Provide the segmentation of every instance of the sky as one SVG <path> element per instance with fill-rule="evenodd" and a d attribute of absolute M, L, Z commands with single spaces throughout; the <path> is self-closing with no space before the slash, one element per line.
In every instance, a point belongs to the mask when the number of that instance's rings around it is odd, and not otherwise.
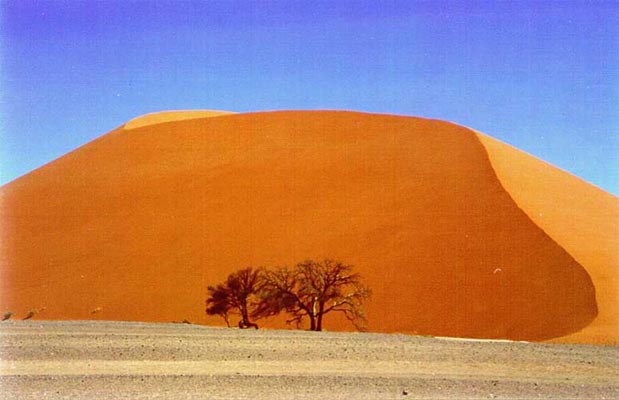
<path fill-rule="evenodd" d="M 472 127 L 519 148 L 576 175 L 615 195 L 619 194 L 619 2 L 615 1 L 266 1 L 208 1 L 54 0 L 48 1 L 0 0 L 0 185 L 8 182 L 145 113 L 175 109 L 216 109 L 242 112 L 283 109 L 342 109 L 437 118 Z"/>

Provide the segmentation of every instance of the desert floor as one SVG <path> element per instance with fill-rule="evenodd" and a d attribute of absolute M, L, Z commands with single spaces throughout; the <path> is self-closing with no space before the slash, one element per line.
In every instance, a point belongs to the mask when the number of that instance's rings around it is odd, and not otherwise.
<path fill-rule="evenodd" d="M 384 334 L 372 334 L 212 328 L 181 324 L 156 324 L 117 322 L 85 322 L 9 321 L 0 323 L 0 398 L 5 399 L 45 399 L 68 398 L 101 399 L 244 399 L 303 398 L 369 399 L 438 398 L 461 399 L 519 398 L 619 399 L 619 347 L 465 340 Z"/>

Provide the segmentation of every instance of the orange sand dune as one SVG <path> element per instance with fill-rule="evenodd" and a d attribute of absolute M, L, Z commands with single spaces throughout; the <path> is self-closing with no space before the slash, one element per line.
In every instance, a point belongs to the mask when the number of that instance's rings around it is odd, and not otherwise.
<path fill-rule="evenodd" d="M 596 288 L 599 315 L 589 327 L 573 335 L 559 339 L 565 342 L 619 343 L 619 199 L 571 175 L 525 153 L 478 132 L 479 138 L 487 149 L 492 164 L 503 185 L 515 201 L 535 223 L 539 226 L 582 265 L 590 275 Z"/>
<path fill-rule="evenodd" d="M 2 247 L 0 253 L 1 282 L 0 311 L 13 310 L 22 315 L 30 309 L 46 307 L 38 318 L 65 319 L 110 319 L 156 321 L 188 320 L 213 324 L 221 321 L 203 316 L 206 286 L 220 281 L 232 270 L 250 265 L 288 264 L 307 258 L 335 257 L 354 264 L 375 292 L 367 308 L 371 330 L 466 337 L 540 340 L 569 335 L 590 325 L 611 294 L 596 293 L 587 259 L 569 252 L 568 246 L 540 228 L 519 199 L 508 194 L 510 180 L 495 172 L 505 146 L 494 152 L 471 130 L 444 122 L 406 117 L 323 111 L 250 113 L 181 120 L 114 131 L 1 188 Z M 596 342 L 607 342 L 616 337 L 616 322 L 597 331 Z M 327 316 L 326 329 L 349 329 L 343 321 Z M 586 342 L 592 338 L 584 333 L 573 340 Z"/>

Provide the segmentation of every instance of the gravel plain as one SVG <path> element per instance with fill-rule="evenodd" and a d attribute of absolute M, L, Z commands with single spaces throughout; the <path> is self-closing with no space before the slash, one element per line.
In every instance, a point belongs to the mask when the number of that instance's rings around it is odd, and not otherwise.
<path fill-rule="evenodd" d="M 453 339 L 386 334 L 318 332 L 290 330 L 244 330 L 183 324 L 160 324 L 125 322 L 62 321 L 8 321 L 0 323 L 0 399 L 351 399 L 619 399 L 619 347 Z"/>

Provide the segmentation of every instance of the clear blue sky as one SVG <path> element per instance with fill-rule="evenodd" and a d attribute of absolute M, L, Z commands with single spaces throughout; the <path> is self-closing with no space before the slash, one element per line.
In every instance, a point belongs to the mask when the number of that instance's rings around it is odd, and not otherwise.
<path fill-rule="evenodd" d="M 615 194 L 619 194 L 619 3 L 615 1 L 322 1 L 76 1 L 0 0 L 0 184 L 5 183 L 87 142 L 138 115 L 159 110 L 204 108 L 243 111 L 282 109 L 347 109 L 438 118 L 470 126 L 519 147 Z"/>

